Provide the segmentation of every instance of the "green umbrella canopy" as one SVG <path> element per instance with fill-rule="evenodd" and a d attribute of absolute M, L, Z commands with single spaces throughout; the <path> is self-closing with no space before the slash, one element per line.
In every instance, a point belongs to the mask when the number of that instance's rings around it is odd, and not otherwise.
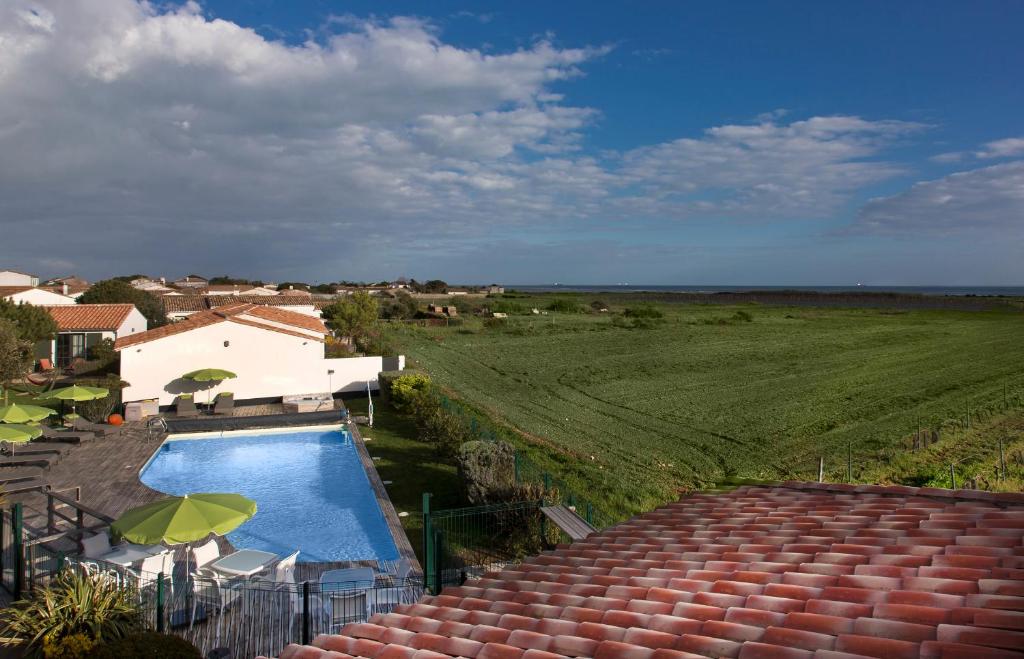
<path fill-rule="evenodd" d="M 19 424 L 9 423 L 0 425 L 0 441 L 5 441 L 15 443 L 22 443 L 30 441 L 38 437 L 42 434 L 42 430 L 38 427 Z"/>
<path fill-rule="evenodd" d="M 67 387 L 53 390 L 37 397 L 41 400 L 46 399 L 54 399 L 79 402 L 93 400 L 107 397 L 109 394 L 109 390 L 104 388 L 74 385 Z"/>
<path fill-rule="evenodd" d="M 39 421 L 55 413 L 55 410 L 45 407 L 30 405 L 21 405 L 13 402 L 12 404 L 0 406 L 0 422 L 7 423 L 23 423 Z"/>
<path fill-rule="evenodd" d="M 223 535 L 233 530 L 256 514 L 256 502 L 238 494 L 224 493 L 198 493 L 177 497 L 171 497 L 127 511 L 110 527 L 115 535 L 137 544 L 178 544 L 194 542 L 212 533 Z"/>
<path fill-rule="evenodd" d="M 206 368 L 190 372 L 183 375 L 182 378 L 199 382 L 220 381 L 227 379 L 232 379 L 238 377 L 235 373 L 222 369 L 212 368 Z"/>

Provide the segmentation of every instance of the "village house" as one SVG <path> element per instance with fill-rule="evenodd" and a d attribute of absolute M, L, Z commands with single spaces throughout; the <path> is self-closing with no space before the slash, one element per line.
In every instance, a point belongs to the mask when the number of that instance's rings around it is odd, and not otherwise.
<path fill-rule="evenodd" d="M 58 305 L 72 305 L 76 304 L 75 298 L 55 291 L 51 289 L 26 286 L 0 286 L 0 298 L 18 304 L 24 303 L 35 306 Z"/>
<path fill-rule="evenodd" d="M 0 270 L 0 286 L 35 287 L 39 285 L 39 278 L 34 275 L 11 270 Z"/>
<path fill-rule="evenodd" d="M 59 367 L 67 366 L 79 358 L 87 359 L 89 349 L 106 339 L 114 340 L 147 331 L 147 319 L 131 304 L 71 304 L 44 307 L 57 324 L 58 332 L 54 339 L 37 343 L 35 355 L 37 359 L 47 359 Z"/>
<path fill-rule="evenodd" d="M 171 406 L 178 394 L 206 391 L 205 384 L 182 379 L 182 374 L 201 368 L 216 367 L 234 372 L 238 377 L 219 385 L 219 390 L 232 392 L 236 400 L 262 401 L 279 399 L 286 396 L 365 390 L 368 383 L 375 389 L 379 371 L 402 368 L 404 360 L 376 357 L 326 359 L 324 348 L 328 330 L 319 318 L 276 307 L 245 303 L 237 303 L 195 313 L 179 322 L 117 339 L 115 348 L 120 354 L 121 378 L 131 384 L 121 393 L 124 401 L 158 400 L 161 406 Z"/>
<path fill-rule="evenodd" d="M 206 288 L 209 284 L 207 279 L 195 274 L 191 274 L 181 278 L 172 282 L 172 286 L 179 288 Z"/>

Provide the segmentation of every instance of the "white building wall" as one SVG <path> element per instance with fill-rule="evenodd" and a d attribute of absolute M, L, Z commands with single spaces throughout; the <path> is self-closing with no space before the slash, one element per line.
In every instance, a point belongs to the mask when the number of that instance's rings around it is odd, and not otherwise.
<path fill-rule="evenodd" d="M 116 338 L 128 336 L 141 332 L 146 331 L 148 327 L 148 322 L 144 315 L 136 308 L 133 308 L 121 325 L 116 330 Z"/>
<path fill-rule="evenodd" d="M 0 286 L 37 286 L 39 282 L 38 278 L 31 275 L 12 271 L 4 270 L 0 272 Z"/>
<path fill-rule="evenodd" d="M 33 288 L 8 296 L 8 300 L 15 303 L 24 303 L 36 306 L 45 306 L 72 305 L 77 304 L 76 300 L 70 296 L 66 296 L 44 289 Z"/>
<path fill-rule="evenodd" d="M 376 389 L 377 374 L 382 370 L 382 358 L 323 359 L 323 342 L 229 322 L 216 324 L 121 349 L 121 378 L 130 384 L 123 392 L 124 402 L 157 398 L 161 405 L 171 405 L 177 393 L 194 392 L 197 401 L 202 402 L 221 391 L 233 392 L 236 400 L 314 393 L 363 390 L 367 381 Z M 201 368 L 222 368 L 236 373 L 238 377 L 208 388 L 181 379 L 180 375 Z"/>

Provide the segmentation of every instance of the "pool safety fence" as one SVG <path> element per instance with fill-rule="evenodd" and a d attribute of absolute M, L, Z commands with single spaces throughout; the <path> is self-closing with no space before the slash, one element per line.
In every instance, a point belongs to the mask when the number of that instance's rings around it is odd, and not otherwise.
<path fill-rule="evenodd" d="M 13 511 L 5 510 L 3 514 L 3 585 L 13 594 L 20 585 L 17 599 L 32 597 L 34 592 L 49 585 L 63 571 L 73 571 L 117 585 L 137 607 L 141 628 L 177 635 L 191 642 L 206 656 L 215 650 L 226 649 L 229 656 L 277 656 L 288 643 L 307 643 L 319 634 L 337 633 L 348 623 L 365 621 L 374 614 L 390 612 L 400 605 L 414 603 L 423 595 L 423 579 L 419 574 L 403 578 L 388 573 L 376 573 L 372 582 L 324 582 L 277 583 L 270 581 L 272 572 L 249 579 L 224 579 L 207 572 L 187 574 L 184 564 L 178 564 L 173 574 L 143 572 L 100 560 L 67 555 L 38 544 L 14 542 L 17 526 L 11 527 Z"/>

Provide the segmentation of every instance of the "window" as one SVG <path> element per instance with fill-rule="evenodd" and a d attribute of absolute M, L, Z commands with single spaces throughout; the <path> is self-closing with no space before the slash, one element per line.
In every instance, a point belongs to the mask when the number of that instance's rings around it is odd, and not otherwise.
<path fill-rule="evenodd" d="M 86 335 L 83 333 L 63 333 L 57 335 L 57 353 L 56 358 L 58 367 L 65 367 L 71 364 L 75 359 L 80 357 L 84 359 L 86 356 Z"/>

